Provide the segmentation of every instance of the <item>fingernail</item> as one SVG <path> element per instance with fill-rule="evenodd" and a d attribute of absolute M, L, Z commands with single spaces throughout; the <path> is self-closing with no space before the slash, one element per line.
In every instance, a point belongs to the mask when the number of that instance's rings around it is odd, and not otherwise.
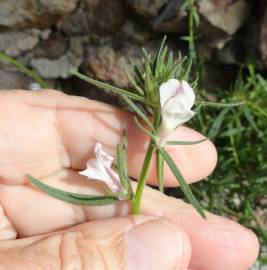
<path fill-rule="evenodd" d="M 190 253 L 190 246 L 189 241 L 183 232 L 175 228 L 165 221 L 158 219 L 149 221 L 136 226 L 129 231 L 127 235 L 128 250 L 130 267 L 131 270 L 159 270 L 180 269 L 178 270 L 186 269 L 189 261 Z"/>

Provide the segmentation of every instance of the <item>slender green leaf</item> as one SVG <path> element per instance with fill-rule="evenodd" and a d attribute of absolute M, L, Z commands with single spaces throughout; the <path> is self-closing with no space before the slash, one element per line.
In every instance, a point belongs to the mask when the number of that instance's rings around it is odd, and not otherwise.
<path fill-rule="evenodd" d="M 158 150 L 161 154 L 165 161 L 168 165 L 174 175 L 179 183 L 182 190 L 184 194 L 188 200 L 194 207 L 199 213 L 204 219 L 206 217 L 205 213 L 202 208 L 200 204 L 197 199 L 196 199 L 189 186 L 180 172 L 175 163 L 171 157 L 164 149 L 160 148 L 158 148 Z"/>
<path fill-rule="evenodd" d="M 149 100 L 154 100 L 154 78 L 151 69 L 150 65 L 147 62 L 145 65 L 145 76 L 144 80 L 145 84 L 145 91 Z"/>
<path fill-rule="evenodd" d="M 137 126 L 148 136 L 156 143 L 158 139 L 157 138 L 155 135 L 144 127 L 143 126 L 138 120 L 135 116 L 134 119 L 134 120 Z"/>
<path fill-rule="evenodd" d="M 112 204 L 117 202 L 118 198 L 114 196 L 104 196 L 88 195 L 78 194 L 60 190 L 47 185 L 33 177 L 29 175 L 27 176 L 29 180 L 29 181 L 40 189 L 44 192 L 53 197 L 66 202 L 74 204 L 83 205 L 96 206 Z"/>
<path fill-rule="evenodd" d="M 182 80 L 188 81 L 190 72 L 191 70 L 192 64 L 193 62 L 192 58 L 189 58 L 187 62 L 187 64 L 184 72 L 181 79 Z"/>
<path fill-rule="evenodd" d="M 128 70 L 126 68 L 126 73 L 129 80 L 138 94 L 140 94 L 142 97 L 144 94 L 144 92 L 142 88 L 141 88 L 130 74 Z"/>
<path fill-rule="evenodd" d="M 144 87 L 144 80 L 142 74 L 142 73 L 135 63 L 131 60 L 133 59 L 130 59 L 130 62 L 135 75 L 135 79 L 138 80 L 138 84 L 141 88 Z"/>
<path fill-rule="evenodd" d="M 133 93 L 108 84 L 106 83 L 101 82 L 88 77 L 88 76 L 82 74 L 77 71 L 73 71 L 72 74 L 87 82 L 88 82 L 97 87 L 106 89 L 106 90 L 122 95 L 124 95 L 133 99 L 137 100 L 146 104 L 150 104 L 149 103 L 148 101 L 144 99 L 144 97 L 138 95 Z"/>
<path fill-rule="evenodd" d="M 132 100 L 124 96 L 123 97 L 124 99 L 128 104 L 136 113 L 151 129 L 151 130 L 155 131 L 154 127 L 150 120 L 149 119 L 138 107 L 135 103 L 131 101 Z"/>
<path fill-rule="evenodd" d="M 124 169 L 123 153 L 122 146 L 119 144 L 117 144 L 117 161 L 119 178 L 121 183 L 123 187 L 124 188 L 126 189 L 128 187 L 127 180 Z"/>
<path fill-rule="evenodd" d="M 219 114 L 213 123 L 210 129 L 208 136 L 210 138 L 215 138 L 217 135 L 221 126 L 226 115 L 229 111 L 230 109 L 231 108 L 227 107 L 223 109 Z"/>
<path fill-rule="evenodd" d="M 162 75 L 163 70 L 165 66 L 165 61 L 166 55 L 168 51 L 168 47 L 166 45 L 163 49 L 162 53 L 159 56 L 157 64 L 157 67 L 155 71 L 155 78 L 157 78 L 161 75 Z"/>
<path fill-rule="evenodd" d="M 201 143 L 209 139 L 207 138 L 203 138 L 205 139 L 194 141 L 168 141 L 167 140 L 166 145 L 193 145 Z"/>
<path fill-rule="evenodd" d="M 194 9 L 193 13 L 192 13 L 194 21 L 196 26 L 199 26 L 200 22 L 200 20 L 198 12 Z"/>
<path fill-rule="evenodd" d="M 252 115 L 248 106 L 243 106 L 243 110 L 244 114 L 248 121 L 254 129 L 256 132 L 260 132 L 260 131 L 257 126 L 257 125 L 254 120 L 253 115 Z"/>
<path fill-rule="evenodd" d="M 13 58 L 10 57 L 0 52 L 0 60 L 1 60 L 8 63 L 13 65 L 13 66 L 17 67 L 19 71 L 20 71 L 37 82 L 37 84 L 38 82 L 43 89 L 44 87 L 44 89 L 49 87 L 47 83 L 34 71 L 28 68 L 23 64 Z"/>
<path fill-rule="evenodd" d="M 157 68 L 158 60 L 158 59 L 161 54 L 162 51 L 166 41 L 167 36 L 165 35 L 163 38 L 163 39 L 159 48 L 155 56 L 153 61 L 152 68 L 153 73 L 154 75 Z"/>
<path fill-rule="evenodd" d="M 128 176 L 127 159 L 127 143 L 126 128 L 123 129 L 122 147 L 122 158 L 124 173 L 127 185 L 128 196 L 129 194 L 130 196 L 130 198 L 132 198 L 134 194 L 132 188 L 130 181 L 130 178 Z"/>
<path fill-rule="evenodd" d="M 197 104 L 201 103 L 203 107 L 204 106 L 217 107 L 233 107 L 243 105 L 245 102 L 242 101 L 229 103 L 218 103 L 214 102 L 200 101 L 196 100 L 198 101 L 195 101 L 195 104 Z"/>

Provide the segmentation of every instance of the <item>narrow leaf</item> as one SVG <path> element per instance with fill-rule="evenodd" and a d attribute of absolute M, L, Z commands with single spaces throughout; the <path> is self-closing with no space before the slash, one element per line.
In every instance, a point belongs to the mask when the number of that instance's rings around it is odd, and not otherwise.
<path fill-rule="evenodd" d="M 153 61 L 152 68 L 153 73 L 154 75 L 157 68 L 158 60 L 158 59 L 161 54 L 162 51 L 166 41 L 167 36 L 165 35 L 157 52 Z"/>
<path fill-rule="evenodd" d="M 213 124 L 210 129 L 208 136 L 209 138 L 213 138 L 216 137 L 222 124 L 225 117 L 228 112 L 229 112 L 230 108 L 228 107 L 226 108 L 224 108 L 217 117 L 213 123 Z"/>
<path fill-rule="evenodd" d="M 195 101 L 195 104 L 199 104 L 200 102 L 203 106 L 218 107 L 233 107 L 243 105 L 245 102 L 242 101 L 230 103 L 219 103 L 215 102 L 199 101 Z"/>
<path fill-rule="evenodd" d="M 10 64 L 18 68 L 19 72 L 20 71 L 40 84 L 40 86 L 44 89 L 49 87 L 47 83 L 34 71 L 28 68 L 23 64 L 13 58 L 10 57 L 0 52 L 0 60 L 1 60 Z"/>
<path fill-rule="evenodd" d="M 193 61 L 192 58 L 189 58 L 187 62 L 187 64 L 184 72 L 182 76 L 182 80 L 188 81 L 189 77 L 189 75 L 192 65 Z"/>
<path fill-rule="evenodd" d="M 33 177 L 29 175 L 27 175 L 28 178 L 30 182 L 36 186 L 44 192 L 53 197 L 66 202 L 74 204 L 83 205 L 95 206 L 112 204 L 117 202 L 119 198 L 112 196 L 104 196 L 88 195 L 73 193 L 65 191 L 63 191 L 53 187 L 47 185 Z"/>
<path fill-rule="evenodd" d="M 194 207 L 199 213 L 203 218 L 206 218 L 205 212 L 203 210 L 200 204 L 197 199 L 196 199 L 189 186 L 186 182 L 184 178 L 177 167 L 175 163 L 171 157 L 164 149 L 160 148 L 158 148 L 158 150 L 161 154 L 165 161 L 168 165 L 174 175 L 179 183 L 182 190 L 184 194 L 188 200 Z"/>
<path fill-rule="evenodd" d="M 132 100 L 124 96 L 123 97 L 124 99 L 127 103 L 136 113 L 151 129 L 152 130 L 154 131 L 154 127 L 150 120 L 149 119 L 144 113 L 144 112 L 141 111 L 135 103 L 131 101 Z"/>
<path fill-rule="evenodd" d="M 149 104 L 149 102 L 147 101 L 142 97 L 138 95 L 133 93 L 108 84 L 106 83 L 101 82 L 88 77 L 88 76 L 82 74 L 77 71 L 73 71 L 72 74 L 89 83 L 99 88 L 103 88 L 107 90 L 118 94 L 127 96 L 131 98 L 147 104 Z"/>
<path fill-rule="evenodd" d="M 166 145 L 193 145 L 201 143 L 209 139 L 207 138 L 203 138 L 205 139 L 194 141 L 168 141 L 167 140 Z"/>
<path fill-rule="evenodd" d="M 245 116 L 250 124 L 254 129 L 256 132 L 260 132 L 260 131 L 257 126 L 257 125 L 254 120 L 253 115 L 252 115 L 250 110 L 248 106 L 243 106 L 243 111 Z"/>
<path fill-rule="evenodd" d="M 122 153 L 123 155 L 122 148 L 122 147 L 119 143 L 117 146 L 117 161 L 119 178 L 121 183 L 124 188 L 127 188 L 128 184 L 127 186 L 127 181 L 124 169 L 124 165 L 123 158 Z"/>
<path fill-rule="evenodd" d="M 129 71 L 126 69 L 126 73 L 129 80 L 138 94 L 140 94 L 142 96 L 144 95 L 144 91 L 143 90 L 137 83 L 131 75 Z"/>
<path fill-rule="evenodd" d="M 157 137 L 144 127 L 143 126 L 138 120 L 135 116 L 134 119 L 134 120 L 137 126 L 149 137 L 156 143 L 158 139 L 157 138 Z"/>

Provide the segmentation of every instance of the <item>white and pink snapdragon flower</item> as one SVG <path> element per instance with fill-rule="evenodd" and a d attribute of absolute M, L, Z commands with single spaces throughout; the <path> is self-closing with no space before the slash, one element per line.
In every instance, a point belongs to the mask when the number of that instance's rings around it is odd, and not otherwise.
<path fill-rule="evenodd" d="M 180 81 L 176 79 L 171 79 L 161 85 L 159 89 L 160 97 L 161 112 L 162 116 L 162 122 L 158 132 L 159 144 L 161 146 L 163 146 L 171 132 L 175 130 L 179 126 L 184 123 L 188 121 L 193 117 L 195 113 L 191 110 L 194 104 L 195 100 L 195 94 L 193 90 L 190 86 L 186 81 Z"/>
<path fill-rule="evenodd" d="M 114 160 L 114 158 L 106 153 L 103 149 L 103 147 L 101 143 L 96 143 L 94 150 L 95 154 L 95 158 L 89 159 L 87 163 L 87 167 L 86 170 L 79 172 L 79 174 L 85 176 L 89 179 L 103 181 L 101 182 L 105 183 L 112 192 L 117 193 L 123 192 L 123 188 L 120 181 L 118 173 L 114 170 L 112 168 L 112 164 Z"/>

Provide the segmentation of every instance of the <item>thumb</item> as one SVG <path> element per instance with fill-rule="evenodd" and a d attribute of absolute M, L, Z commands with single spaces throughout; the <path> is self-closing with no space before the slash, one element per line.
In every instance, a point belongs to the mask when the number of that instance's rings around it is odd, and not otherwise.
<path fill-rule="evenodd" d="M 185 233 L 167 221 L 159 218 L 144 216 L 125 217 L 85 223 L 57 233 L 33 237 L 10 241 L 4 241 L 0 242 L 0 258 L 1 264 L 0 269 L 20 270 L 27 269 L 37 270 L 48 269 L 52 269 L 56 270 L 65 269 L 90 270 L 90 269 L 139 270 L 151 269 L 156 270 L 170 270 L 174 269 L 181 270 L 186 270 L 188 266 L 190 257 L 190 243 Z"/>

